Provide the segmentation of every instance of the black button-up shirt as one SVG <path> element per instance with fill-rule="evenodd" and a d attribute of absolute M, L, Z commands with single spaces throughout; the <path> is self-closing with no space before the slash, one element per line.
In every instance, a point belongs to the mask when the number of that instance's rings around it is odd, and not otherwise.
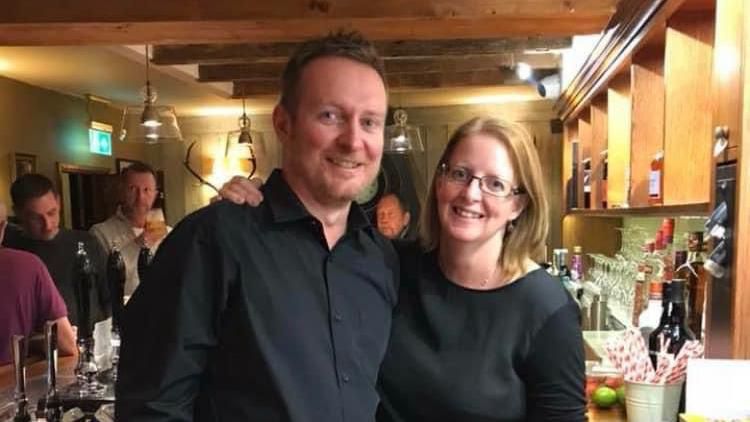
<path fill-rule="evenodd" d="M 376 389 L 377 374 L 390 333 L 391 313 L 397 298 L 398 261 L 390 244 L 374 230 L 359 207 L 351 205 L 346 233 L 330 251 L 320 223 L 307 211 L 276 170 L 263 188 L 265 201 L 256 209 L 220 201 L 185 218 L 162 244 L 144 282 L 137 289 L 125 309 L 116 411 L 118 421 L 194 420 L 227 421 L 373 421 L 378 400 Z"/>

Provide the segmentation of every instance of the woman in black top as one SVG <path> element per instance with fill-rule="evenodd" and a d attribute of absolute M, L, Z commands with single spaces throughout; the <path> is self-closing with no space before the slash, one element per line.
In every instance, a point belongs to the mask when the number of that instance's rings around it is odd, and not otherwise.
<path fill-rule="evenodd" d="M 388 350 L 381 368 L 379 386 L 382 401 L 377 416 L 378 422 L 490 421 L 585 421 L 584 354 L 577 306 L 560 284 L 533 262 L 545 243 L 548 229 L 548 205 L 543 186 L 539 158 L 529 135 L 517 126 L 490 118 L 475 118 L 458 128 L 451 138 L 440 160 L 429 191 L 422 221 L 420 243 L 397 244 L 401 265 L 401 285 Z M 225 185 L 224 193 L 238 200 Z"/>

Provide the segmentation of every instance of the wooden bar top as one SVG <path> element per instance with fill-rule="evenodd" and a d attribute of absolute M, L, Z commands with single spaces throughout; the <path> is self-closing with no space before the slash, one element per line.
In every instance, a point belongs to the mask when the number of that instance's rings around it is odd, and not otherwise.
<path fill-rule="evenodd" d="M 590 406 L 587 413 L 589 422 L 627 422 L 623 407 L 616 406 L 610 409 L 599 409 L 594 406 Z M 12 391 L 15 384 L 13 365 L 0 366 L 0 392 Z M 73 372 L 76 364 L 76 356 L 63 357 L 58 359 L 58 376 L 62 377 L 73 376 Z M 30 379 L 44 375 L 47 368 L 46 360 L 39 360 L 27 366 L 27 378 Z"/>
<path fill-rule="evenodd" d="M 13 389 L 15 385 L 15 377 L 13 364 L 0 366 L 0 392 Z M 77 360 L 77 356 L 68 356 L 58 358 L 58 377 L 72 376 Z M 31 379 L 46 374 L 47 366 L 46 360 L 37 359 L 32 361 L 27 367 L 26 372 L 27 379 Z"/>
<path fill-rule="evenodd" d="M 616 406 L 612 408 L 608 409 L 599 409 L 594 406 L 590 406 L 587 413 L 588 419 L 589 422 L 626 422 L 627 418 L 623 406 Z"/>

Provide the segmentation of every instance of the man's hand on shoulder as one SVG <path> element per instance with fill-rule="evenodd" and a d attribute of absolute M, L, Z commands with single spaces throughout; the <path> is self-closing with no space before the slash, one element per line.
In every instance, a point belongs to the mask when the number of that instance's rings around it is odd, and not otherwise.
<path fill-rule="evenodd" d="M 251 180 L 241 176 L 235 176 L 227 182 L 224 183 L 219 192 L 220 197 L 216 197 L 211 200 L 225 199 L 237 204 L 246 204 L 256 208 L 263 200 L 263 196 L 259 188 L 263 185 L 262 179 L 256 177 Z"/>

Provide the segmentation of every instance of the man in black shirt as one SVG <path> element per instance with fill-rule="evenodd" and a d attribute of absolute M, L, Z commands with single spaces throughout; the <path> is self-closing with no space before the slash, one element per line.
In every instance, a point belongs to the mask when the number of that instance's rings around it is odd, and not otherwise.
<path fill-rule="evenodd" d="M 60 197 L 52 181 L 44 175 L 31 173 L 21 176 L 11 185 L 11 195 L 14 211 L 21 224 L 21 230 L 10 230 L 6 235 L 4 246 L 29 252 L 38 256 L 46 266 L 66 305 L 70 322 L 79 327 L 83 322 L 78 319 L 74 282 L 76 275 L 76 255 L 79 242 L 83 242 L 97 273 L 97 283 L 92 287 L 90 299 L 92 306 L 91 318 L 87 323 L 92 329 L 95 322 L 105 319 L 109 316 L 109 298 L 105 275 L 106 256 L 94 237 L 87 232 L 60 228 Z"/>
<path fill-rule="evenodd" d="M 162 244 L 143 283 L 133 295 L 125 311 L 116 410 L 118 421 L 204 420 L 271 421 L 373 421 L 378 399 L 375 384 L 389 336 L 392 309 L 397 299 L 398 262 L 390 244 L 368 223 L 365 213 L 351 201 L 376 175 L 380 164 L 387 101 L 381 63 L 370 44 L 358 34 L 337 34 L 304 43 L 289 61 L 282 77 L 282 96 L 273 113 L 274 128 L 283 150 L 282 168 L 273 172 L 263 190 L 264 203 L 256 209 L 220 201 L 185 218 Z"/>

